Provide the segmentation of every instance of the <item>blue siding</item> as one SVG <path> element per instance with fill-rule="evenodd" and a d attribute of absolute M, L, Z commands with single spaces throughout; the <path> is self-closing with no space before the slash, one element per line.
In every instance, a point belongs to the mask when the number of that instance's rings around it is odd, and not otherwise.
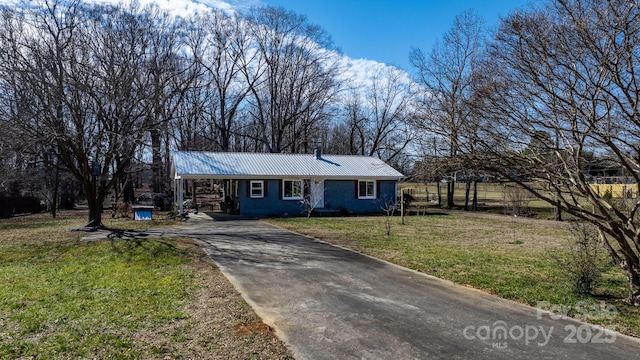
<path fill-rule="evenodd" d="M 244 216 L 253 216 L 257 217 L 266 216 L 297 216 L 302 214 L 306 211 L 300 200 L 284 200 L 280 199 L 281 188 L 280 190 L 281 182 L 278 180 L 265 180 L 266 188 L 266 196 L 263 198 L 250 198 L 247 194 L 247 187 L 251 181 L 248 180 L 241 180 L 240 191 L 240 214 Z"/>
<path fill-rule="evenodd" d="M 376 184 L 380 186 L 380 197 L 375 199 L 358 199 L 356 192 L 356 184 L 357 180 L 327 180 L 325 183 L 325 207 L 331 209 L 338 209 L 342 208 L 351 213 L 370 213 L 381 212 L 387 203 L 394 203 L 396 181 L 380 181 Z"/>
<path fill-rule="evenodd" d="M 394 202 L 396 181 L 378 181 L 380 198 L 374 199 L 358 199 L 356 193 L 356 180 L 325 180 L 325 209 L 332 210 L 345 210 L 349 213 L 363 214 L 381 212 L 386 205 Z M 249 198 L 247 188 L 249 184 L 249 180 L 241 180 L 239 192 L 240 208 L 240 214 L 244 216 L 258 217 L 271 216 L 296 216 L 306 214 L 306 209 L 300 200 L 280 200 L 281 188 L 281 182 L 277 180 L 265 180 L 266 188 L 266 197 L 257 199 Z"/>

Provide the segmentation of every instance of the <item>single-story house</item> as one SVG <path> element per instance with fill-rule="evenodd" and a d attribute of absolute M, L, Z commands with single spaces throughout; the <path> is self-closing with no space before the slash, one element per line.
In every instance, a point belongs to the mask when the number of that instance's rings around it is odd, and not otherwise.
<path fill-rule="evenodd" d="M 374 213 L 395 205 L 397 194 L 397 182 L 405 176 L 381 160 L 373 157 L 344 155 L 324 155 L 317 148 L 313 154 L 253 153 L 178 151 L 173 152 L 172 175 L 177 202 L 183 215 L 184 181 L 212 179 L 223 181 L 225 198 L 235 214 L 251 217 L 278 216 L 295 216 L 307 213 L 311 208 L 316 212 Z"/>

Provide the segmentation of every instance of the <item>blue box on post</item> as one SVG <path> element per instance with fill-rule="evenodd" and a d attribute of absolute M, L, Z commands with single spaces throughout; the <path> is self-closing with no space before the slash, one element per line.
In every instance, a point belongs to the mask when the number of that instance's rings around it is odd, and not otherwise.
<path fill-rule="evenodd" d="M 132 206 L 132 209 L 134 213 L 134 220 L 152 220 L 152 212 L 155 206 L 137 205 L 136 206 Z"/>

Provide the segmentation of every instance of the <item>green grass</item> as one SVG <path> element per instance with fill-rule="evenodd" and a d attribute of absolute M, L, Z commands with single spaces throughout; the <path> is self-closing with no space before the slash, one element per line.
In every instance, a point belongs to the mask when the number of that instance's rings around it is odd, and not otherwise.
<path fill-rule="evenodd" d="M 48 214 L 39 214 L 0 220 L 0 359 L 168 359 L 291 359 L 291 353 L 279 339 L 269 332 L 239 331 L 240 326 L 266 326 L 198 245 L 188 239 L 154 239 L 81 242 L 85 232 L 70 231 L 87 223 L 86 211 L 61 211 L 55 220 Z M 109 228 L 138 231 L 157 226 L 180 226 L 181 221 L 169 220 L 164 213 L 154 213 L 153 221 L 135 221 L 128 219 L 105 217 L 102 223 Z"/>
<path fill-rule="evenodd" d="M 549 219 L 553 220 L 555 217 L 555 208 L 547 202 L 537 199 L 531 194 L 522 189 L 516 190 L 513 183 L 497 183 L 485 182 L 477 184 L 477 199 L 479 207 L 481 210 L 501 214 L 513 214 L 515 209 L 529 213 L 529 215 L 540 219 Z M 411 193 L 414 198 L 412 203 L 414 211 L 424 209 L 425 206 L 433 205 L 437 197 L 437 183 L 430 182 L 426 184 L 412 182 L 414 183 L 400 183 L 398 187 L 407 193 Z M 457 208 L 461 210 L 464 205 L 466 183 L 455 182 L 454 201 Z M 446 203 L 446 184 L 441 184 L 442 201 Z M 592 207 L 585 198 L 580 202 L 588 208 Z M 470 197 L 473 198 L 473 190 L 471 190 Z M 429 197 L 429 201 L 427 201 L 427 193 Z"/>
<path fill-rule="evenodd" d="M 262 322 L 213 263 L 196 244 L 186 239 L 156 239 L 83 242 L 79 239 L 87 233 L 70 230 L 86 224 L 86 211 L 61 212 L 55 221 L 47 213 L 0 220 L 0 359 L 68 359 L 77 358 L 108 359 L 254 358 L 287 359 L 292 357 L 282 342 L 271 334 L 239 334 L 237 327 L 243 324 L 256 324 Z M 176 221 L 165 220 L 159 215 L 155 221 L 141 221 L 105 218 L 103 222 L 109 228 L 141 230 L 149 227 L 179 225 Z"/>
<path fill-rule="evenodd" d="M 0 340 L 0 358 L 36 357 L 46 354 L 51 357 L 110 358 L 137 358 L 141 356 L 140 348 L 133 345 L 132 333 L 151 324 L 163 323 L 187 317 L 184 306 L 189 297 L 188 291 L 193 285 L 193 274 L 186 265 L 190 257 L 176 248 L 174 243 L 161 240 L 147 240 L 139 242 L 129 241 L 80 243 L 73 241 L 52 243 L 26 244 L 4 247 L 0 256 Z M 33 226 L 39 229 L 47 227 Z"/>
<path fill-rule="evenodd" d="M 0 311 L 0 358 L 37 357 L 44 355 L 54 358 L 66 357 L 139 358 L 143 353 L 142 347 L 134 345 L 132 334 L 140 328 L 187 317 L 184 306 L 188 298 L 188 290 L 194 286 L 193 273 L 189 268 L 190 254 L 177 248 L 175 242 L 164 240 L 97 242 L 78 242 L 85 233 L 69 231 L 82 225 L 86 221 L 84 212 L 68 212 L 53 220 L 45 214 L 5 220 L 0 224 Z M 106 226 L 117 228 L 135 228 L 166 225 L 166 221 L 136 222 L 120 219 L 105 219 Z"/>
<path fill-rule="evenodd" d="M 517 301 L 535 306 L 543 302 L 571 307 L 581 303 L 598 304 L 602 301 L 614 306 L 620 311 L 613 319 L 593 319 L 589 320 L 628 334 L 640 336 L 640 323 L 637 308 L 629 306 L 623 301 L 627 295 L 627 283 L 623 272 L 615 267 L 607 268 L 592 297 L 579 296 L 573 292 L 571 281 L 551 254 L 562 256 L 566 242 L 571 236 L 568 224 L 550 221 L 489 214 L 460 212 L 452 211 L 445 214 L 405 217 L 405 225 L 400 225 L 400 217 L 394 217 L 390 236 L 386 235 L 383 220 L 379 217 L 312 218 L 273 219 L 269 221 L 280 226 L 353 249 L 409 268 Z M 570 315 L 581 317 L 580 312 L 572 311 Z"/>

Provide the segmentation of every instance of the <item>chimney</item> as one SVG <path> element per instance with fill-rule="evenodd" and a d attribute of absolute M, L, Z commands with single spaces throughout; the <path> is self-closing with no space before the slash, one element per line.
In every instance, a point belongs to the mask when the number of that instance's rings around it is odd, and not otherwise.
<path fill-rule="evenodd" d="M 322 158 L 322 150 L 320 148 L 316 147 L 314 150 L 314 158 L 319 160 L 320 159 Z"/>

